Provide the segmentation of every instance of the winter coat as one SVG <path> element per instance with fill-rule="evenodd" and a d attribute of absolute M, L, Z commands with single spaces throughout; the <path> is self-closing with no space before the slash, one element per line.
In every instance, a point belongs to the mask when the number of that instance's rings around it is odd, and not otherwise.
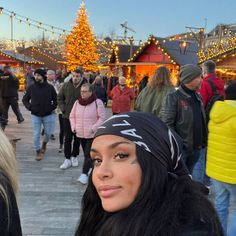
<path fill-rule="evenodd" d="M 204 107 L 205 109 L 213 94 L 213 92 L 210 83 L 207 81 L 212 78 L 213 78 L 212 81 L 215 86 L 218 93 L 224 96 L 225 96 L 224 89 L 224 83 L 222 79 L 218 78 L 216 74 L 214 73 L 210 73 L 212 74 L 209 74 L 205 77 L 204 78 L 200 89 L 199 92 L 201 94 Z"/>
<path fill-rule="evenodd" d="M 62 111 L 63 117 L 69 119 L 69 116 L 72 108 L 75 102 L 79 97 L 80 96 L 80 92 L 81 86 L 85 83 L 87 83 L 87 80 L 83 78 L 79 84 L 75 87 L 71 79 L 69 82 L 64 83 L 57 96 L 57 99 L 60 110 Z"/>
<path fill-rule="evenodd" d="M 160 117 L 164 123 L 165 123 L 171 128 L 178 133 L 183 140 L 184 144 L 184 148 L 187 150 L 193 150 L 193 112 L 192 107 L 190 102 L 191 100 L 191 95 L 187 94 L 182 87 L 179 87 L 178 90 L 173 93 L 168 94 L 160 112 Z M 197 93 L 195 93 L 197 99 L 199 103 L 201 110 L 203 119 L 205 120 L 205 113 L 202 102 L 201 96 Z M 203 140 L 203 147 L 206 143 L 206 138 L 204 135 Z M 204 122 L 204 128 L 203 133 L 205 134 L 207 133 L 206 128 Z"/>
<path fill-rule="evenodd" d="M 1 76 L 1 89 L 2 97 L 5 98 L 17 98 L 18 100 L 18 96 L 19 82 L 18 80 L 13 74 L 9 73 L 3 73 Z"/>
<path fill-rule="evenodd" d="M 209 128 L 208 145 L 207 156 L 206 171 L 207 175 L 217 180 L 228 183 L 232 184 L 236 184 L 236 101 L 226 100 L 224 101 L 217 101 L 214 105 L 211 111 L 210 115 L 210 119 L 208 127 Z"/>
<path fill-rule="evenodd" d="M 74 104 L 69 117 L 71 126 L 72 132 L 75 132 L 77 137 L 89 139 L 89 138 L 93 138 L 97 129 L 103 122 L 105 120 L 106 114 L 105 108 L 103 103 L 100 99 L 96 99 L 95 101 L 87 105 L 80 105 L 78 99 Z"/>
<path fill-rule="evenodd" d="M 129 112 L 131 109 L 131 100 L 135 99 L 134 98 L 134 94 L 131 88 L 125 86 L 123 90 L 120 89 L 120 85 L 116 85 L 112 90 L 111 92 L 112 104 L 112 112 L 114 113 L 118 113 Z"/>
<path fill-rule="evenodd" d="M 161 91 L 154 90 L 150 90 L 150 89 L 148 86 L 144 88 L 138 96 L 135 105 L 135 109 L 138 111 L 146 112 L 155 114 L 156 116 L 160 116 L 159 115 L 161 108 L 162 105 L 165 100 L 167 95 L 175 91 L 174 87 L 170 86 L 164 86 Z"/>
<path fill-rule="evenodd" d="M 47 116 L 51 114 L 56 109 L 57 105 L 57 95 L 55 90 L 53 86 L 44 81 L 45 82 L 41 83 L 36 82 L 32 84 L 27 88 L 26 93 L 23 97 L 22 101 L 24 105 L 27 109 L 31 111 L 31 114 L 41 117 Z"/>
<path fill-rule="evenodd" d="M 108 101 L 107 96 L 106 89 L 100 85 L 96 84 L 93 85 L 94 93 L 96 94 L 97 98 L 98 98 L 102 100 L 105 106 L 107 105 L 107 99 Z"/>

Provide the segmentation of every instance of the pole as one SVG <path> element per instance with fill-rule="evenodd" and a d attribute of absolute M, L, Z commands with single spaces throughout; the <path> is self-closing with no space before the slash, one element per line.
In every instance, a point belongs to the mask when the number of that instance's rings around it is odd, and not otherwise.
<path fill-rule="evenodd" d="M 14 46 L 13 37 L 13 14 L 12 12 L 10 17 L 11 19 L 11 39 L 12 51 Z"/>
<path fill-rule="evenodd" d="M 132 35 L 130 38 L 130 59 L 132 57 L 133 53 L 133 47 L 134 39 Z"/>

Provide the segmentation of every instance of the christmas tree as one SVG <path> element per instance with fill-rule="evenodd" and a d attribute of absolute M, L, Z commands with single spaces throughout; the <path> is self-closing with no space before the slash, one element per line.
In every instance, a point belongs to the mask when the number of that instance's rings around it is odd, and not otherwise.
<path fill-rule="evenodd" d="M 71 71 L 81 66 L 82 66 L 84 71 L 97 71 L 97 62 L 99 58 L 98 53 L 97 55 L 96 41 L 88 21 L 88 16 L 86 11 L 84 2 L 82 2 L 78 14 L 76 21 L 76 25 L 72 29 L 71 34 L 68 35 L 66 39 L 66 53 L 68 69 Z"/>

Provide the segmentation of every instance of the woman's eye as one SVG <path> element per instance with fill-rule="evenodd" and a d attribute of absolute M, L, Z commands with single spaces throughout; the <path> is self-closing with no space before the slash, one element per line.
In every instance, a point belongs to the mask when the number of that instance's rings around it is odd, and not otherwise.
<path fill-rule="evenodd" d="M 101 159 L 97 158 L 93 158 L 92 161 L 93 166 L 97 166 L 101 164 L 100 163 L 103 161 Z"/>
<path fill-rule="evenodd" d="M 115 159 L 121 159 L 126 158 L 130 155 L 129 154 L 125 153 L 118 153 L 115 155 Z"/>

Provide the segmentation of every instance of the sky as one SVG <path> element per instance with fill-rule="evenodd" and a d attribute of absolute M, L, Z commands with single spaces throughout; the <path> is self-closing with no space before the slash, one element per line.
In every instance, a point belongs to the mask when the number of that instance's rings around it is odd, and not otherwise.
<path fill-rule="evenodd" d="M 89 17 L 89 21 L 96 35 L 101 35 L 108 36 L 111 31 L 115 32 L 117 36 L 124 36 L 124 31 L 120 24 L 127 21 L 129 27 L 133 29 L 137 33 L 128 32 L 128 36 L 132 36 L 137 40 L 146 40 L 150 34 L 160 37 L 170 36 L 176 34 L 190 32 L 184 27 L 205 27 L 207 33 L 217 25 L 215 24 L 223 23 L 227 24 L 236 23 L 236 13 L 235 15 L 236 4 L 236 0 L 157 0 L 84 0 Z M 0 6 L 7 10 L 21 15 L 50 25 L 68 30 L 72 27 L 82 0 L 0 0 Z M 18 40 L 42 37 L 43 32 L 35 27 L 31 27 L 13 20 L 13 38 Z M 5 38 L 11 39 L 11 26 L 9 16 L 2 14 L 0 17 L 0 39 Z M 48 37 L 55 38 L 52 34 L 48 34 Z"/>

